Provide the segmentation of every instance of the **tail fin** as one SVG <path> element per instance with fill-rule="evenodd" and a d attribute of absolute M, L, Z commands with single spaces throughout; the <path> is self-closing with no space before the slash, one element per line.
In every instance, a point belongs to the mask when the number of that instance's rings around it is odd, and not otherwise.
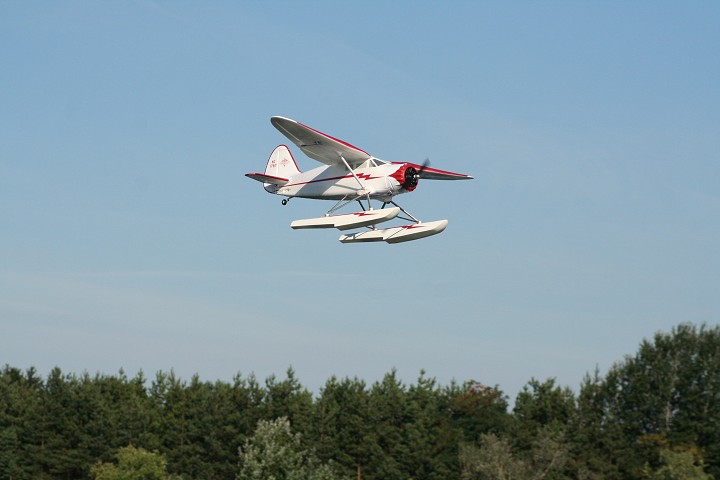
<path fill-rule="evenodd" d="M 271 154 L 266 167 L 265 172 L 266 175 L 283 178 L 289 178 L 301 172 L 300 171 L 288 147 L 284 145 L 280 145 L 275 148 Z"/>
<path fill-rule="evenodd" d="M 266 166 L 264 174 L 258 173 L 249 173 L 245 175 L 250 178 L 265 184 L 267 190 L 270 184 L 278 187 L 287 184 L 290 178 L 300 172 L 289 149 L 284 145 L 279 145 L 272 152 Z"/>

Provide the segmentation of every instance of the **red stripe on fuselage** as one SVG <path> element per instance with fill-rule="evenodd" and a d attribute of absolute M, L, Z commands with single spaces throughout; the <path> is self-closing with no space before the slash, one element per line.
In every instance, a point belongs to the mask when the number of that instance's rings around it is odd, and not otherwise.
<path fill-rule="evenodd" d="M 311 180 L 306 182 L 300 182 L 283 185 L 286 187 L 310 184 L 331 181 L 335 181 L 348 178 L 353 178 L 352 174 L 347 174 L 349 175 L 328 178 Z M 364 180 L 371 180 L 376 179 L 381 177 L 378 176 L 372 176 L 368 174 L 359 174 L 358 177 Z"/>

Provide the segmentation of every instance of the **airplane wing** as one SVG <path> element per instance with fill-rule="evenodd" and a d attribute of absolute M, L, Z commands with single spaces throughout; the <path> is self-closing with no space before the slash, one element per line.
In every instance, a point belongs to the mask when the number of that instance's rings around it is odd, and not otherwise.
<path fill-rule="evenodd" d="M 469 175 L 442 170 L 410 163 L 410 165 L 420 172 L 419 175 L 419 179 L 436 180 L 458 180 L 471 179 L 475 178 Z"/>
<path fill-rule="evenodd" d="M 308 157 L 328 165 L 343 165 L 340 155 L 345 159 L 352 169 L 373 157 L 370 154 L 341 140 L 332 137 L 296 121 L 282 117 L 276 116 L 271 118 L 271 123 L 282 133 L 302 150 Z"/>

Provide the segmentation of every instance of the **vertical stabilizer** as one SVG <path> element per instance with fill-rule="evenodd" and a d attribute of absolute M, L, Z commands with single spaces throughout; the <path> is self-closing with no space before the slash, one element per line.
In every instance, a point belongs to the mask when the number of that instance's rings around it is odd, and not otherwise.
<path fill-rule="evenodd" d="M 271 154 L 266 167 L 265 172 L 266 175 L 288 179 L 297 174 L 301 172 L 300 171 L 288 147 L 284 145 L 280 145 L 275 148 Z"/>

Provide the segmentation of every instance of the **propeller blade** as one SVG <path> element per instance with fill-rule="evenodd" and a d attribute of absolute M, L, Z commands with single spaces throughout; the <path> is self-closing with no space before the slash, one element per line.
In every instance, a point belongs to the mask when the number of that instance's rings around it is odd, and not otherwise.
<path fill-rule="evenodd" d="M 421 167 L 417 170 L 416 177 L 416 178 L 420 178 L 420 176 L 425 169 L 430 165 L 430 161 L 429 158 L 426 158 L 422 165 L 419 166 Z"/>

